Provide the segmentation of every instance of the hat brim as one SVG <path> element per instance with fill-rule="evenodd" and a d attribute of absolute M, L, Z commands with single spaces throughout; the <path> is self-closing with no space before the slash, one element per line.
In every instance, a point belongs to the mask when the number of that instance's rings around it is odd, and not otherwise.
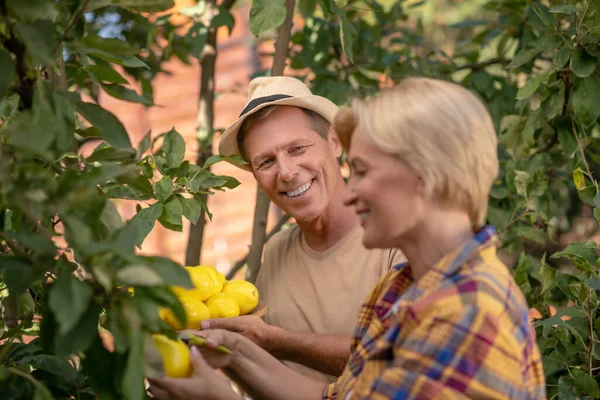
<path fill-rule="evenodd" d="M 224 156 L 241 155 L 238 147 L 237 136 L 242 125 L 249 116 L 266 107 L 274 105 L 299 107 L 313 111 L 325 118 L 328 122 L 333 123 L 339 107 L 329 100 L 323 97 L 315 95 L 308 95 L 306 96 L 290 97 L 264 103 L 259 105 L 239 118 L 228 128 L 224 132 L 219 143 L 218 149 L 220 154 Z M 239 164 L 231 162 L 235 166 L 248 171 L 252 170 L 249 164 Z"/>

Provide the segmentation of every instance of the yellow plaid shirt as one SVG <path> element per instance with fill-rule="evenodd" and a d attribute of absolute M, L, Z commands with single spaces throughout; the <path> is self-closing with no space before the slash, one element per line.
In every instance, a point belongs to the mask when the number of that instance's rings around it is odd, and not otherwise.
<path fill-rule="evenodd" d="M 322 399 L 457 399 L 461 398 L 482 399 L 546 399 L 544 373 L 534 331 L 529 320 L 527 303 L 508 270 L 496 256 L 496 235 L 493 227 L 485 227 L 468 242 L 443 258 L 414 285 L 409 267 L 405 265 L 397 265 L 378 284 L 360 310 L 359 319 L 353 336 L 352 355 L 341 377 L 325 389 Z"/>

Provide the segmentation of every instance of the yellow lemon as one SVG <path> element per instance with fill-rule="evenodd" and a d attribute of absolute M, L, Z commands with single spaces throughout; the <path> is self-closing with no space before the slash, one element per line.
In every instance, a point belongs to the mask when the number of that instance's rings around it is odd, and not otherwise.
<path fill-rule="evenodd" d="M 195 297 L 202 301 L 203 301 L 212 295 L 218 293 L 222 290 L 223 283 L 218 279 L 217 272 L 213 267 L 185 267 L 189 274 L 191 280 L 194 286 L 194 289 L 186 289 L 177 286 L 173 287 L 173 290 L 178 297 Z"/>
<path fill-rule="evenodd" d="M 199 299 L 195 297 L 184 296 L 179 299 L 184 308 L 187 322 L 186 321 L 185 329 L 200 329 L 202 321 L 210 318 L 210 313 L 206 305 Z M 169 310 L 163 310 L 164 312 L 162 316 L 164 321 L 168 323 L 173 329 L 178 330 L 184 329 L 182 325 L 172 312 Z"/>
<path fill-rule="evenodd" d="M 191 376 L 192 370 L 190 359 L 189 350 L 183 341 L 179 340 L 174 341 L 163 335 L 155 334 L 151 336 L 163 360 L 163 363 L 165 374 L 170 377 L 179 378 L 187 377 Z"/>
<path fill-rule="evenodd" d="M 217 293 L 208 298 L 205 303 L 208 308 L 210 312 L 210 318 L 228 318 L 238 316 L 240 315 L 240 309 L 238 304 L 236 300 L 230 295 L 226 293 Z"/>
<path fill-rule="evenodd" d="M 238 303 L 240 310 L 240 315 L 244 315 L 250 313 L 258 305 L 259 297 L 258 289 L 250 282 L 243 280 L 232 280 L 224 284 L 222 292 L 231 295 Z"/>

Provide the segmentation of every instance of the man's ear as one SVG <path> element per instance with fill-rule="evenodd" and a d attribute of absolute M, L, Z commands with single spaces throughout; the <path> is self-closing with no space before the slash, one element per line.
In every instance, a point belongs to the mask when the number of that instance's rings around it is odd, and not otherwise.
<path fill-rule="evenodd" d="M 329 129 L 328 134 L 328 141 L 330 146 L 331 146 L 335 156 L 337 158 L 341 157 L 342 153 L 342 148 L 341 143 L 332 125 Z"/>

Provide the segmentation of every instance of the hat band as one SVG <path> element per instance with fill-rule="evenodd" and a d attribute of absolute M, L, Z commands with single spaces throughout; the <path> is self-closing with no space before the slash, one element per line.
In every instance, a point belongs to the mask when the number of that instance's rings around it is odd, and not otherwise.
<path fill-rule="evenodd" d="M 242 111 L 239 117 L 241 117 L 251 111 L 255 108 L 263 104 L 274 101 L 287 98 L 291 98 L 293 96 L 281 94 L 276 94 L 274 95 L 266 96 L 257 98 L 250 101 L 247 105 Z"/>

